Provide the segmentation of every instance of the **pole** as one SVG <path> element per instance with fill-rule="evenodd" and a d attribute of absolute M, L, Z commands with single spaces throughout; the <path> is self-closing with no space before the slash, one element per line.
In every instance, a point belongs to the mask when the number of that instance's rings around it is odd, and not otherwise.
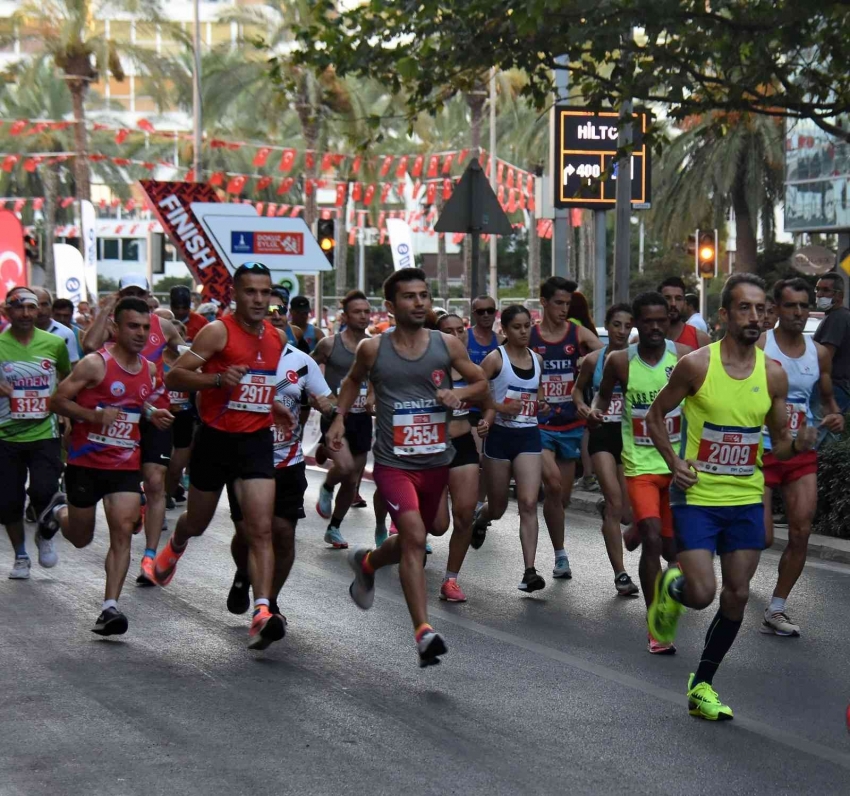
<path fill-rule="evenodd" d="M 490 81 L 490 94 L 489 98 L 490 108 L 490 184 L 493 191 L 497 192 L 496 143 L 496 68 L 491 66 Z M 489 293 L 498 306 L 497 247 L 497 239 L 496 235 L 491 235 L 489 243 Z"/>
<path fill-rule="evenodd" d="M 358 288 L 360 291 L 365 293 L 365 235 L 366 233 L 365 226 L 361 226 L 359 230 L 358 241 L 359 246 L 358 257 Z"/>
<path fill-rule="evenodd" d="M 613 299 L 615 303 L 629 301 L 630 260 L 631 173 L 632 163 L 631 152 L 627 150 L 632 141 L 632 101 L 628 100 L 622 104 L 618 128 L 618 149 L 625 154 L 618 159 L 616 179 L 614 275 L 614 288 Z"/>
<path fill-rule="evenodd" d="M 555 208 L 554 212 L 552 253 L 553 259 L 553 275 L 564 277 L 568 276 L 569 252 L 570 243 L 569 212 L 568 208 Z M 555 70 L 556 102 L 565 102 L 568 94 L 569 78 L 568 66 L 570 60 L 565 56 L 559 56 L 556 60 L 557 66 Z M 556 189 L 557 181 L 561 179 L 552 165 L 551 180 L 554 191 Z M 549 148 L 553 151 L 558 142 L 551 140 Z M 554 137 L 554 130 L 550 126 L 550 139 Z M 554 165 L 556 158 L 552 157 L 550 162 Z M 552 114 L 556 113 L 553 107 Z"/>
<path fill-rule="evenodd" d="M 644 273 L 644 260 L 645 238 L 645 227 L 643 218 L 641 215 L 639 225 L 639 260 L 638 264 L 640 273 Z"/>
<path fill-rule="evenodd" d="M 193 85 L 193 138 L 194 142 L 193 165 L 194 182 L 201 182 L 202 114 L 201 85 L 201 56 L 200 47 L 201 43 L 200 28 L 200 15 L 199 0 L 194 0 L 194 20 L 193 43 L 194 54 Z"/>
<path fill-rule="evenodd" d="M 597 325 L 601 325 L 606 313 L 607 306 L 607 221 L 606 210 L 595 210 L 593 214 L 595 242 L 594 296 L 594 304 L 593 315 Z"/>
<path fill-rule="evenodd" d="M 474 230 L 471 234 L 471 248 L 472 270 L 472 296 L 470 300 L 482 294 L 480 282 L 480 233 Z"/>

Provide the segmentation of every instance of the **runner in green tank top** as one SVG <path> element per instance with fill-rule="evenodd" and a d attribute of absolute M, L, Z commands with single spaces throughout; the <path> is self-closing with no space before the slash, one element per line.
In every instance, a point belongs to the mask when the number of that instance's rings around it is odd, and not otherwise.
<path fill-rule="evenodd" d="M 702 610 L 713 603 L 716 587 L 712 558 L 716 550 L 720 556 L 723 581 L 719 609 L 710 625 L 699 666 L 688 682 L 689 713 L 710 720 L 731 720 L 733 710 L 721 703 L 712 685 L 714 675 L 737 635 L 748 599 L 750 581 L 755 572 L 766 540 L 762 502 L 763 476 L 761 471 L 762 425 L 768 425 L 774 455 L 781 461 L 814 448 L 818 429 L 804 425 L 793 440 L 786 418 L 787 378 L 782 368 L 757 348 L 765 312 L 764 282 L 753 274 L 736 274 L 727 280 L 721 296 L 721 318 L 728 328 L 723 340 L 685 356 L 675 368 L 669 382 L 653 403 L 647 418 L 648 432 L 673 474 L 672 494 L 680 567 L 672 567 L 656 580 L 654 599 L 648 617 L 651 632 L 662 641 L 672 641 L 684 606 Z M 664 415 L 684 401 L 684 438 L 678 456 L 667 436 Z"/>

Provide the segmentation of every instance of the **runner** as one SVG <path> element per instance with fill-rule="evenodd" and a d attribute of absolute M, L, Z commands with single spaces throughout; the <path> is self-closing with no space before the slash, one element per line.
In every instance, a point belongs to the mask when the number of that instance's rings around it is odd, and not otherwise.
<path fill-rule="evenodd" d="M 765 317 L 763 325 L 763 330 L 766 332 L 775 328 L 777 324 L 778 314 L 778 308 L 773 296 L 766 295 L 765 313 Z"/>
<path fill-rule="evenodd" d="M 29 290 L 35 294 L 38 300 L 38 314 L 35 321 L 36 327 L 43 331 L 59 336 L 63 339 L 68 349 L 71 367 L 81 359 L 76 337 L 70 328 L 55 320 L 52 315 L 53 311 L 53 300 L 50 292 L 42 287 L 34 287 Z"/>
<path fill-rule="evenodd" d="M 300 421 L 290 429 L 274 428 L 275 496 L 272 526 L 272 542 L 274 550 L 274 571 L 271 591 L 269 597 L 271 614 L 281 616 L 285 631 L 286 619 L 279 610 L 277 598 L 290 573 L 295 558 L 295 531 L 298 520 L 304 518 L 303 500 L 307 485 L 302 447 L 303 426 Z M 315 362 L 306 354 L 287 343 L 277 367 L 275 400 L 285 406 L 294 417 L 299 417 L 303 391 L 316 400 L 321 410 L 329 412 L 333 408 L 328 399 L 331 391 Z M 236 565 L 236 572 L 227 600 L 228 611 L 235 614 L 244 614 L 250 606 L 249 589 L 249 545 L 241 508 L 232 482 L 228 482 L 227 487 L 232 517 L 236 530 L 231 543 L 231 553 Z"/>
<path fill-rule="evenodd" d="M 593 402 L 592 420 L 601 424 L 614 396 L 614 387 L 619 384 L 625 397 L 621 427 L 623 444 L 622 457 L 628 494 L 642 546 L 639 568 L 639 575 L 645 603 L 650 608 L 656 576 L 661 572 L 661 556 L 668 561 L 675 561 L 674 531 L 669 499 L 669 490 L 672 477 L 668 466 L 653 446 L 646 427 L 646 417 L 651 403 L 665 385 L 679 358 L 692 350 L 667 339 L 669 322 L 666 299 L 658 293 L 648 292 L 637 296 L 633 303 L 633 315 L 640 340 L 623 351 L 613 352 L 606 358 L 598 394 Z M 667 431 L 672 442 L 678 443 L 681 437 L 681 409 L 675 406 L 666 417 Z M 672 643 L 665 643 L 650 631 L 646 648 L 652 654 L 674 654 L 676 650 Z"/>
<path fill-rule="evenodd" d="M 177 285 L 171 288 L 169 295 L 170 307 L 175 319 L 183 323 L 186 331 L 184 338 L 187 343 L 191 343 L 198 333 L 209 322 L 202 315 L 191 310 L 191 293 L 190 288 L 184 285 Z"/>
<path fill-rule="evenodd" d="M 686 304 L 686 287 L 684 281 L 679 277 L 673 276 L 664 280 L 658 288 L 658 292 L 665 297 L 668 304 L 668 310 L 670 325 L 667 338 L 694 350 L 698 348 L 709 344 L 711 340 L 707 334 L 696 327 L 685 322 Z"/>
<path fill-rule="evenodd" d="M 250 572 L 255 607 L 247 645 L 252 649 L 263 649 L 285 635 L 283 616 L 269 612 L 274 564 L 271 529 L 275 497 L 275 476 L 272 429 L 277 367 L 285 345 L 285 337 L 266 321 L 272 290 L 270 272 L 262 263 L 250 262 L 238 267 L 233 276 L 235 311 L 203 328 L 189 350 L 180 356 L 167 375 L 168 390 L 197 392 L 201 423 L 194 440 L 190 466 L 190 486 L 187 509 L 179 519 L 173 535 L 156 558 L 153 574 L 158 585 L 167 586 L 172 580 L 178 562 L 191 538 L 203 535 L 214 515 L 224 485 L 232 480 L 244 517 L 243 529 L 249 545 Z M 294 417 L 283 407 L 275 416 L 294 426 Z"/>
<path fill-rule="evenodd" d="M 445 641 L 428 623 L 426 585 L 423 564 L 427 531 L 432 528 L 441 497 L 449 478 L 448 467 L 455 453 L 447 436 L 447 408 L 458 408 L 463 401 L 484 400 L 488 386 L 479 367 L 472 364 L 463 345 L 456 339 L 424 328 L 431 300 L 424 272 L 414 267 L 396 270 L 383 285 L 387 308 L 395 314 L 396 329 L 365 341 L 357 349 L 354 365 L 341 386 L 336 416 L 326 436 L 329 447 L 340 450 L 345 432 L 345 418 L 360 394 L 362 382 L 368 377 L 373 385 L 377 402 L 374 480 L 399 531 L 377 549 L 361 548 L 350 551 L 349 562 L 356 575 L 349 591 L 355 603 L 362 609 L 370 608 L 374 599 L 374 571 L 399 562 L 399 572 L 414 629 L 421 667 L 436 664 L 446 651 Z M 453 367 L 469 386 L 455 390 L 449 388 Z"/>
<path fill-rule="evenodd" d="M 320 489 L 316 509 L 321 518 L 330 521 L 323 540 L 335 549 L 346 549 L 348 545 L 341 533 L 341 525 L 356 495 L 359 480 L 364 470 L 372 443 L 372 418 L 367 409 L 368 382 L 363 381 L 357 398 L 345 420 L 345 435 L 340 449 L 335 451 L 324 445 L 324 439 L 333 418 L 321 417 L 322 445 L 333 463 Z M 355 358 L 355 352 L 360 342 L 368 337 L 366 331 L 370 323 L 371 307 L 365 294 L 358 290 L 352 290 L 344 297 L 341 304 L 347 328 L 342 332 L 320 339 L 312 355 L 317 364 L 324 367 L 325 378 L 334 394 L 338 394 L 341 383 L 350 370 Z M 335 502 L 333 492 L 338 483 L 341 486 Z M 376 531 L 376 546 L 382 542 L 379 537 L 380 527 Z"/>
<path fill-rule="evenodd" d="M 702 610 L 712 604 L 716 590 L 713 555 L 719 553 L 723 580 L 719 609 L 710 625 L 698 669 L 688 681 L 689 713 L 712 721 L 733 719 L 732 709 L 721 703 L 711 683 L 740 628 L 749 594 L 749 586 L 765 542 L 762 460 L 762 427 L 767 420 L 775 460 L 784 461 L 813 449 L 817 435 L 816 427 L 803 425 L 794 440 L 786 422 L 787 379 L 783 370 L 756 346 L 762 331 L 765 301 L 764 282 L 755 275 L 743 273 L 730 276 L 722 290 L 720 316 L 727 329 L 724 338 L 683 358 L 674 369 L 669 382 L 653 403 L 647 418 L 648 433 L 674 475 L 672 495 L 680 562 L 658 577 L 648 619 L 654 637 L 671 644 L 684 606 Z M 681 448 L 682 457 L 677 456 L 668 436 L 665 415 L 682 403 L 687 432 Z"/>
<path fill-rule="evenodd" d="M 821 425 L 840 435 L 844 428 L 844 418 L 839 410 L 833 394 L 831 375 L 832 359 L 828 349 L 803 334 L 814 297 L 813 292 L 806 281 L 798 277 L 777 282 L 774 288 L 774 297 L 778 315 L 778 327 L 767 331 L 758 343 L 767 357 L 780 364 L 788 379 L 788 402 L 786 407 L 791 438 L 796 437 L 800 425 L 815 426 L 811 404 L 814 388 L 818 390 L 820 402 L 826 412 Z M 800 636 L 800 627 L 790 620 L 785 610 L 786 601 L 805 566 L 808 542 L 817 505 L 817 453 L 813 450 L 786 461 L 778 461 L 770 450 L 769 436 L 764 439 L 763 469 L 765 480 L 764 504 L 767 548 L 773 541 L 772 497 L 774 488 L 781 488 L 789 525 L 788 542 L 779 564 L 779 577 L 770 602 L 765 611 L 762 632 L 783 636 Z"/>
<path fill-rule="evenodd" d="M 39 303 L 36 294 L 27 287 L 14 287 L 8 292 L 4 310 L 11 324 L 0 335 L 0 484 L 0 522 L 5 526 L 14 550 L 14 562 L 9 578 L 26 579 L 30 577 L 31 562 L 26 550 L 24 511 L 27 480 L 29 476 L 29 493 L 39 524 L 35 539 L 40 566 L 50 568 L 58 562 L 52 538 L 58 529 L 51 515 L 53 507 L 64 503 L 64 496 L 59 493 L 59 482 L 62 472 L 61 448 L 56 417 L 50 413 L 48 403 L 59 379 L 70 373 L 69 350 L 62 339 L 35 326 Z"/>
<path fill-rule="evenodd" d="M 448 431 L 455 453 L 449 468 L 449 479 L 448 494 L 444 494 L 434 526 L 433 535 L 442 536 L 450 525 L 448 498 L 451 497 L 451 511 L 452 533 L 450 540 L 447 566 L 440 592 L 440 599 L 451 602 L 465 602 L 467 598 L 458 584 L 458 577 L 471 541 L 472 522 L 479 490 L 479 456 L 469 418 L 470 408 L 466 402 L 453 411 Z M 437 329 L 441 332 L 457 338 L 467 348 L 467 331 L 461 318 L 452 312 L 441 317 L 437 322 Z M 454 390 L 468 386 L 463 378 L 453 369 L 451 376 Z"/>
<path fill-rule="evenodd" d="M 141 355 L 150 335 L 151 317 L 146 302 L 139 298 L 129 297 L 120 300 L 114 308 L 114 341 L 99 351 L 85 356 L 58 388 L 50 403 L 51 410 L 73 420 L 65 479 L 68 496 L 68 507 L 57 505 L 51 513 L 53 521 L 75 547 L 82 548 L 91 543 L 95 529 L 97 503 L 102 499 L 110 536 L 110 544 L 105 563 L 106 583 L 102 610 L 92 630 L 96 634 L 106 636 L 125 633 L 129 625 L 117 605 L 130 562 L 131 539 L 140 512 L 140 418 L 144 414 L 155 427 L 165 428 L 174 421 L 169 411 L 155 407 L 149 402 L 156 389 L 156 367 Z"/>
<path fill-rule="evenodd" d="M 290 317 L 293 325 L 303 331 L 303 338 L 311 354 L 314 351 L 318 342 L 325 337 L 324 333 L 316 326 L 309 322 L 310 306 L 309 300 L 306 296 L 300 295 L 292 298 L 289 305 Z"/>
<path fill-rule="evenodd" d="M 617 593 L 622 596 L 638 595 L 639 590 L 626 572 L 623 557 L 623 540 L 620 527 L 625 517 L 630 517 L 631 513 L 622 464 L 623 439 L 621 425 L 623 406 L 622 390 L 618 382 L 614 389 L 601 423 L 590 429 L 588 449 L 604 498 L 604 509 L 602 531 L 609 560 L 614 571 L 614 583 Z M 609 335 L 609 345 L 584 357 L 573 394 L 578 416 L 586 420 L 591 416 L 591 408 L 585 400 L 585 391 L 590 385 L 595 396 L 599 391 L 607 355 L 626 350 L 633 323 L 632 307 L 627 304 L 617 304 L 608 309 L 605 319 L 605 327 Z"/>
<path fill-rule="evenodd" d="M 540 292 L 543 315 L 540 325 L 532 327 L 530 347 L 542 356 L 544 370 L 541 381 L 541 403 L 549 408 L 538 416 L 541 433 L 544 494 L 544 517 L 555 552 L 555 564 L 552 575 L 556 578 L 571 578 L 572 574 L 565 546 L 565 510 L 569 504 L 575 476 L 576 462 L 581 458 L 581 446 L 586 422 L 578 416 L 573 399 L 573 388 L 578 369 L 578 361 L 581 356 L 603 346 L 596 333 L 568 321 L 571 297 L 577 286 L 575 282 L 559 277 L 551 277 L 541 284 Z"/>
<path fill-rule="evenodd" d="M 483 420 L 485 436 L 483 469 L 487 487 L 488 500 L 476 515 L 476 524 L 484 525 L 503 516 L 507 508 L 512 473 L 516 484 L 516 496 L 520 520 L 520 538 L 525 570 L 518 588 L 522 591 L 531 592 L 545 588 L 545 581 L 535 568 L 538 533 L 537 505 L 542 477 L 541 433 L 538 427 L 538 395 L 543 367 L 543 358 L 529 348 L 532 326 L 529 310 L 519 305 L 511 305 L 502 312 L 502 328 L 507 341 L 484 359 L 482 369 L 490 382 L 492 405 L 485 411 Z"/>

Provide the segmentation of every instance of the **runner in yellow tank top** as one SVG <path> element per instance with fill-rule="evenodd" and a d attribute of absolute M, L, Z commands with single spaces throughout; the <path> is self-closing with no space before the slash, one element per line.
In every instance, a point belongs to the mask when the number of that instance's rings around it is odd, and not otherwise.
<path fill-rule="evenodd" d="M 766 422 L 776 459 L 784 460 L 815 447 L 816 428 L 803 426 L 793 441 L 786 419 L 787 376 L 780 367 L 755 346 L 761 334 L 766 302 L 763 281 L 752 274 L 736 274 L 728 279 L 722 292 L 720 316 L 728 328 L 723 340 L 685 356 L 676 366 L 667 385 L 653 402 L 647 417 L 648 432 L 673 473 L 672 499 L 680 568 L 671 566 L 657 581 L 648 619 L 651 632 L 661 641 L 672 641 L 684 606 L 702 610 L 712 604 L 717 589 L 712 561 L 715 550 L 720 555 L 723 580 L 719 610 L 710 625 L 699 667 L 688 682 L 689 713 L 713 721 L 733 718 L 731 708 L 722 704 L 712 686 L 713 677 L 739 631 L 749 593 L 749 583 L 756 570 L 765 541 L 762 495 L 764 479 L 761 470 L 762 443 L 760 429 Z M 681 456 L 673 451 L 664 422 L 665 414 L 682 402 L 685 425 Z"/>

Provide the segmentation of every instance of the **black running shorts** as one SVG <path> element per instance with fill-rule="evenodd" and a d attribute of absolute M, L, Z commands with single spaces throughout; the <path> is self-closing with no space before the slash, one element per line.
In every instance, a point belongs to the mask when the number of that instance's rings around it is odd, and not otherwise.
<path fill-rule="evenodd" d="M 273 436 L 270 428 L 248 433 L 228 433 L 201 424 L 196 433 L 190 461 L 190 484 L 200 491 L 218 492 L 229 482 L 234 480 L 271 479 L 275 477 L 273 454 Z"/>
<path fill-rule="evenodd" d="M 597 453 L 605 452 L 609 453 L 614 457 L 617 464 L 621 465 L 622 446 L 623 448 L 621 425 L 620 423 L 603 423 L 600 426 L 589 431 L 588 448 L 588 453 L 592 456 Z"/>
<path fill-rule="evenodd" d="M 303 461 L 297 464 L 275 469 L 275 480 L 276 484 L 275 497 L 274 516 L 290 521 L 295 526 L 298 520 L 305 518 L 304 505 L 304 495 L 308 486 L 305 473 L 306 465 Z M 243 520 L 243 515 L 232 482 L 226 484 L 231 513 L 231 518 L 234 523 Z"/>
<path fill-rule="evenodd" d="M 350 413 L 346 415 L 345 424 L 345 438 L 354 457 L 370 452 L 372 445 L 373 422 L 371 414 L 364 413 Z M 331 425 L 333 417 L 330 421 L 322 416 L 320 425 L 322 436 L 322 443 L 324 444 L 325 436 Z"/>
<path fill-rule="evenodd" d="M 65 473 L 65 483 L 68 503 L 77 508 L 90 508 L 94 506 L 107 495 L 121 493 L 140 494 L 141 471 L 137 470 L 124 470 L 102 469 L 73 465 L 67 465 Z"/>
<path fill-rule="evenodd" d="M 467 433 L 452 439 L 452 444 L 455 449 L 455 454 L 453 459 L 449 466 L 450 469 L 469 465 L 478 465 L 480 461 L 479 454 L 471 431 Z"/>

